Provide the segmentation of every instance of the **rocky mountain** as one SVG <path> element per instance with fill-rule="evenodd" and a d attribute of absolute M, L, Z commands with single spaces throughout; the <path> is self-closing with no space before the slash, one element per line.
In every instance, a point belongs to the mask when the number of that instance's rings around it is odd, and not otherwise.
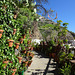
<path fill-rule="evenodd" d="M 56 39 L 54 38 L 58 38 L 58 31 L 54 30 L 54 25 L 55 27 L 56 23 L 48 19 L 43 18 L 45 17 L 40 17 L 38 22 L 34 22 L 33 26 L 34 24 L 33 32 L 33 36 L 31 36 L 35 39 L 42 39 L 42 38 L 48 41 L 53 38 Z M 66 37 L 68 40 L 74 40 L 75 36 L 75 33 L 68 31 Z M 64 39 L 66 38 L 64 37 L 62 36 L 61 39 L 65 38 Z M 60 27 L 60 29 L 61 29 L 61 28 Z"/>

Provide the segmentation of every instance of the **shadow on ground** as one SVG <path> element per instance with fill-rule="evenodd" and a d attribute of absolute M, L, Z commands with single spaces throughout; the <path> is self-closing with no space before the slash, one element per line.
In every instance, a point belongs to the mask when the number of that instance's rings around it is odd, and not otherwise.
<path fill-rule="evenodd" d="M 38 53 L 34 54 L 40 57 L 38 58 L 49 58 L 49 60 L 47 64 L 45 65 L 47 65 L 45 69 L 31 69 L 32 71 L 31 75 L 59 75 L 58 70 L 57 71 L 58 66 L 57 63 L 51 63 L 51 59 L 53 58 L 50 58 L 42 53 L 37 51 L 36 52 Z M 51 66 L 54 66 L 52 67 L 51 68 L 56 68 L 54 70 L 50 70 L 50 65 Z M 30 71 L 27 72 L 30 73 Z M 53 62 L 54 62 L 54 61 L 53 60 Z"/>

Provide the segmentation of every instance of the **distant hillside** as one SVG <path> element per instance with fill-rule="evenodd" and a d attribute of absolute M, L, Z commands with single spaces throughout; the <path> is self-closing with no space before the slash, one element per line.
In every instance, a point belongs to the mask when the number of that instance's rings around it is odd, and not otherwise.
<path fill-rule="evenodd" d="M 71 31 L 69 31 L 72 35 L 74 38 L 75 40 L 75 33 Z"/>
<path fill-rule="evenodd" d="M 56 24 L 56 23 L 48 19 L 46 19 L 43 17 L 38 18 L 41 20 L 38 22 L 38 26 L 41 33 L 44 39 L 45 37 L 48 41 L 49 40 L 52 38 L 57 38 L 58 36 L 57 37 L 58 31 L 54 30 L 54 28 Z M 75 34 L 75 33 L 74 33 L 70 31 L 68 31 L 67 34 L 67 36 L 66 36 L 68 40 L 74 40 Z M 65 39 L 62 35 L 62 40 L 64 38 Z"/>

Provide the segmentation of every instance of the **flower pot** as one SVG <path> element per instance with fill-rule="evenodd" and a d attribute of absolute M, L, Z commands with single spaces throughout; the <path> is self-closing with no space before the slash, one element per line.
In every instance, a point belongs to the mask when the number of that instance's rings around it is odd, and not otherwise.
<path fill-rule="evenodd" d="M 56 53 L 52 53 L 52 57 L 55 58 L 56 57 Z"/>
<path fill-rule="evenodd" d="M 14 14 L 14 19 L 18 18 L 17 17 L 17 14 Z"/>
<path fill-rule="evenodd" d="M 26 54 L 26 50 L 24 50 L 21 52 Z"/>
<path fill-rule="evenodd" d="M 29 56 L 29 52 L 27 52 L 26 56 Z"/>
<path fill-rule="evenodd" d="M 24 39 L 22 37 L 20 40 L 20 44 L 22 44 Z"/>
<path fill-rule="evenodd" d="M 23 61 L 23 62 L 25 65 L 26 67 L 28 65 L 28 61 Z"/>
<path fill-rule="evenodd" d="M 13 36 L 16 32 L 16 29 L 13 29 Z"/>
<path fill-rule="evenodd" d="M 6 64 L 4 68 L 6 68 L 6 67 L 9 62 L 10 61 L 3 61 L 4 64 Z"/>
<path fill-rule="evenodd" d="M 0 39 L 2 36 L 2 34 L 4 30 L 0 30 Z"/>
<path fill-rule="evenodd" d="M 19 43 L 15 43 L 16 47 L 14 48 L 17 49 L 19 48 Z"/>
<path fill-rule="evenodd" d="M 8 41 L 9 45 L 9 47 L 12 47 L 13 45 L 14 40 L 9 39 Z"/>
<path fill-rule="evenodd" d="M 31 60 L 29 63 L 28 61 L 28 67 L 30 67 L 32 62 Z"/>
<path fill-rule="evenodd" d="M 23 34 L 23 39 L 27 38 L 26 37 L 26 33 L 24 36 Z"/>
<path fill-rule="evenodd" d="M 20 64 L 22 60 L 22 57 L 17 57 L 19 61 Z"/>
<path fill-rule="evenodd" d="M 28 46 L 31 42 L 31 40 L 27 41 L 27 42 Z"/>
<path fill-rule="evenodd" d="M 31 47 L 31 52 L 33 49 L 33 47 Z"/>
<path fill-rule="evenodd" d="M 10 69 L 13 71 L 12 75 L 15 75 L 15 73 L 17 69 Z"/>
<path fill-rule="evenodd" d="M 31 49 L 31 45 L 29 45 L 28 49 L 30 50 Z"/>

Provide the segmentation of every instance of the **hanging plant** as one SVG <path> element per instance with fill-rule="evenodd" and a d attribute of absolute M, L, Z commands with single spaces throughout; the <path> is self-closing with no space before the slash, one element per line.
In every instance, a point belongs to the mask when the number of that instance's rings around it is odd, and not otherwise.
<path fill-rule="evenodd" d="M 22 38 L 20 38 L 20 44 L 22 44 L 24 39 Z"/>
<path fill-rule="evenodd" d="M 17 17 L 17 13 L 15 11 L 14 16 L 13 18 L 16 19 Z"/>
<path fill-rule="evenodd" d="M 21 43 L 15 43 L 16 47 L 14 48 L 17 49 L 19 48 L 19 44 Z"/>
<path fill-rule="evenodd" d="M 17 69 L 11 69 L 11 71 L 13 71 L 12 75 L 15 75 L 15 71 L 16 73 Z"/>
<path fill-rule="evenodd" d="M 19 61 L 20 64 L 22 61 L 22 57 L 17 57 Z"/>
<path fill-rule="evenodd" d="M 23 39 L 27 38 L 26 37 L 26 34 L 23 34 Z"/>
<path fill-rule="evenodd" d="M 4 33 L 3 27 L 4 26 L 0 26 L 0 39 L 2 36 L 3 31 Z"/>
<path fill-rule="evenodd" d="M 6 64 L 4 68 L 6 68 L 8 63 L 9 63 L 8 59 L 7 61 L 3 61 L 3 64 Z"/>
<path fill-rule="evenodd" d="M 16 32 L 16 29 L 13 29 L 13 36 Z"/>
<path fill-rule="evenodd" d="M 13 45 L 14 40 L 8 39 L 9 48 L 10 47 L 14 46 Z"/>

